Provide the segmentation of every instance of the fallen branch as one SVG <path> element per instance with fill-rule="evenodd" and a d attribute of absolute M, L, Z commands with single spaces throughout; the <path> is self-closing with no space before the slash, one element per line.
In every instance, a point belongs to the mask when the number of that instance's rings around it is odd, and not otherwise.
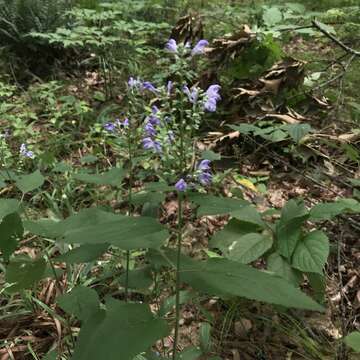
<path fill-rule="evenodd" d="M 313 26 L 317 28 L 323 34 L 334 42 L 344 50 L 349 53 L 354 55 L 355 56 L 360 56 L 360 51 L 358 51 L 349 47 L 340 40 L 330 33 L 325 29 L 323 27 L 320 22 L 316 21 L 318 20 L 313 20 L 312 22 Z"/>

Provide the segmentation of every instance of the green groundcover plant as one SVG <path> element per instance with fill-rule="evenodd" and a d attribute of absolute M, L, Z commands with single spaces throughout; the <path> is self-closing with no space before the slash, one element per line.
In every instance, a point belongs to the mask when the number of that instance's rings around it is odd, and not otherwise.
<path fill-rule="evenodd" d="M 218 103 L 221 99 L 221 87 L 217 84 L 210 84 L 205 91 L 196 86 L 196 66 L 209 42 L 201 40 L 196 44 L 179 44 L 171 38 L 166 45 L 167 66 L 166 83 L 156 84 L 134 77 L 130 78 L 127 85 L 127 109 L 119 118 L 103 123 L 104 135 L 113 145 L 114 151 L 120 153 L 123 166 L 96 173 L 80 172 L 72 175 L 74 180 L 98 186 L 112 186 L 117 188 L 126 204 L 126 211 L 119 213 L 110 208 L 95 206 L 83 209 L 63 219 L 39 218 L 31 207 L 31 196 L 41 197 L 41 191 L 51 180 L 51 175 L 37 169 L 28 175 L 3 167 L 0 173 L 4 184 L 12 183 L 21 194 L 20 200 L 13 198 L 1 198 L 0 203 L 0 234 L 1 268 L 4 272 L 6 283 L 2 291 L 10 296 L 18 293 L 25 298 L 43 278 L 53 277 L 59 285 L 60 276 L 70 276 L 82 264 L 86 264 L 89 272 L 102 260 L 104 254 L 112 255 L 114 263 L 122 262 L 121 273 L 114 271 L 109 275 L 119 281 L 117 296 L 105 295 L 89 282 L 72 281 L 68 290 L 57 298 L 56 303 L 62 310 L 57 316 L 68 328 L 74 341 L 67 355 L 73 360 L 123 359 L 196 358 L 202 355 L 215 357 L 209 341 L 211 324 L 203 324 L 200 329 L 202 342 L 201 347 L 178 352 L 180 310 L 186 299 L 183 284 L 199 294 L 219 297 L 225 300 L 238 297 L 273 304 L 281 308 L 291 308 L 323 312 L 323 274 L 329 251 L 329 241 L 326 234 L 316 228 L 316 222 L 330 219 L 342 213 L 360 211 L 360 204 L 352 199 L 343 199 L 330 203 L 320 204 L 308 210 L 301 201 L 290 200 L 279 214 L 271 210 L 261 213 L 245 199 L 220 197 L 211 194 L 211 186 L 214 175 L 211 159 L 198 152 L 196 145 L 196 135 L 202 120 L 207 113 L 216 113 Z M 210 239 L 211 250 L 206 257 L 193 259 L 183 253 L 184 230 L 189 219 L 184 210 L 190 206 L 194 216 L 227 215 L 229 222 Z M 146 211 L 145 206 L 158 208 L 166 196 L 173 196 L 177 202 L 177 217 L 175 226 L 167 226 L 160 222 L 157 212 Z M 144 296 L 140 302 L 135 295 L 140 288 L 144 295 L 159 292 L 158 283 L 162 276 L 175 281 L 173 291 L 155 311 L 150 308 L 152 296 Z M 28 233 L 52 245 L 52 254 L 47 246 L 39 248 L 35 259 L 17 253 L 21 241 Z M 174 337 L 172 351 L 160 354 L 154 352 L 156 342 L 170 335 L 173 330 Z M 36 166 L 37 154 L 25 143 L 19 147 L 19 158 Z M 308 279 L 317 301 L 299 289 L 304 278 Z M 10 154 L 3 136 L 1 162 L 5 164 Z M 72 334 L 71 322 L 75 319 L 81 324 L 79 334 Z M 249 265 L 259 259 L 265 259 L 266 269 Z M 57 358 L 56 352 L 49 352 L 46 359 Z"/>

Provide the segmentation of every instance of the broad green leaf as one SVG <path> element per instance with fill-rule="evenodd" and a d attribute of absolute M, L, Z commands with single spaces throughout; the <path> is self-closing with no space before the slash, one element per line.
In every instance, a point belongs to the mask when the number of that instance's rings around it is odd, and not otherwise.
<path fill-rule="evenodd" d="M 66 230 L 76 229 L 82 226 L 91 225 L 95 225 L 102 222 L 107 221 L 116 220 L 118 217 L 118 215 L 108 212 L 104 211 L 99 208 L 89 208 L 82 210 L 78 213 L 69 217 L 62 221 L 57 221 L 50 219 L 42 219 L 35 221 L 24 221 L 24 226 L 26 230 L 32 233 L 46 238 L 50 238 L 55 239 L 63 236 Z"/>
<path fill-rule="evenodd" d="M 355 331 L 351 333 L 344 338 L 345 343 L 355 351 L 356 353 L 360 353 L 360 331 Z"/>
<path fill-rule="evenodd" d="M 13 252 L 16 250 L 18 242 L 17 240 L 23 236 L 24 231 L 21 219 L 19 215 L 15 212 L 4 217 L 0 225 L 0 249 L 6 262 L 8 261 Z"/>
<path fill-rule="evenodd" d="M 215 233 L 215 235 L 211 238 L 210 243 L 211 248 L 217 248 L 225 254 L 228 254 L 230 246 L 240 239 L 240 237 L 250 233 L 256 232 L 258 230 L 258 226 L 247 222 L 245 223 L 235 219 L 231 219 L 225 227 L 221 230 Z"/>
<path fill-rule="evenodd" d="M 198 214 L 199 216 L 210 215 L 220 215 L 229 214 L 239 209 L 250 204 L 247 201 L 238 199 L 219 197 L 211 195 L 207 195 L 196 193 L 189 195 L 189 199 L 197 205 L 199 205 Z"/>
<path fill-rule="evenodd" d="M 204 261 L 193 260 L 187 257 L 182 257 L 181 274 L 181 279 L 194 288 L 205 293 L 218 296 L 235 296 L 244 297 L 248 299 L 280 305 L 287 307 L 305 309 L 319 311 L 323 311 L 322 307 L 309 297 L 293 286 L 286 280 L 263 271 L 258 270 L 237 262 L 226 259 L 219 259 L 215 258 Z"/>
<path fill-rule="evenodd" d="M 232 260 L 245 264 L 249 263 L 256 260 L 268 250 L 271 248 L 273 241 L 271 237 L 255 233 L 250 233 L 240 237 L 229 246 L 228 252 L 225 256 Z"/>
<path fill-rule="evenodd" d="M 85 321 L 93 314 L 99 311 L 100 307 L 100 303 L 99 298 L 97 292 L 93 289 L 83 286 L 77 286 L 68 293 L 60 296 L 57 300 L 58 305 L 66 312 L 75 316 L 81 321 Z"/>
<path fill-rule="evenodd" d="M 59 229 L 59 224 L 60 226 L 61 222 L 49 219 L 41 219 L 36 221 L 28 220 L 24 220 L 23 224 L 24 224 L 25 231 L 26 230 L 35 235 L 37 235 L 45 238 L 49 238 L 51 239 L 56 238 L 61 235 L 61 233 Z"/>
<path fill-rule="evenodd" d="M 145 267 L 144 268 L 136 269 L 129 271 L 129 288 L 132 289 L 147 289 L 152 285 L 153 281 L 153 280 L 150 269 L 151 268 Z M 122 286 L 125 286 L 126 280 L 126 273 L 124 273 L 119 277 L 119 281 Z"/>
<path fill-rule="evenodd" d="M 164 201 L 166 196 L 165 193 L 161 192 L 141 192 L 134 194 L 134 195 L 132 200 L 134 205 L 141 205 L 146 203 L 157 204 L 158 204 Z"/>
<path fill-rule="evenodd" d="M 55 258 L 54 261 L 60 262 L 64 262 L 68 264 L 72 264 L 85 263 L 97 260 L 99 257 L 105 253 L 109 246 L 109 244 L 85 244 L 71 250 Z"/>
<path fill-rule="evenodd" d="M 129 250 L 143 248 L 159 248 L 164 242 L 168 236 L 168 233 L 163 226 L 158 223 L 155 219 L 148 217 L 131 217 L 118 215 L 116 220 L 101 222 L 95 225 L 80 224 L 79 227 L 67 229 L 65 231 L 63 240 L 67 243 L 86 244 L 98 244 L 105 243 L 113 245 L 125 250 Z"/>
<path fill-rule="evenodd" d="M 290 259 L 293 252 L 299 240 L 301 233 L 301 228 L 303 224 L 309 216 L 307 211 L 303 203 L 298 203 L 294 200 L 289 200 L 283 208 L 282 210 L 280 219 L 276 226 L 276 232 L 277 244 L 279 253 L 288 259 Z"/>
<path fill-rule="evenodd" d="M 321 303 L 325 303 L 326 287 L 326 280 L 324 275 L 323 274 L 313 273 L 306 273 L 309 283 L 313 291 L 313 296 L 315 300 Z"/>
<path fill-rule="evenodd" d="M 321 231 L 316 230 L 311 232 L 304 237 L 301 241 L 299 241 L 295 250 L 292 259 L 292 266 L 304 272 L 312 272 L 322 274 L 324 266 L 327 260 L 329 253 L 329 241 L 326 235 Z"/>
<path fill-rule="evenodd" d="M 7 199 L 3 198 L 5 199 L 0 199 L 0 219 L 1 219 L 6 216 L 19 210 L 20 203 L 18 200 L 14 199 Z"/>
<path fill-rule="evenodd" d="M 49 352 L 41 359 L 44 360 L 57 360 L 58 358 L 58 352 L 55 350 L 53 350 Z"/>
<path fill-rule="evenodd" d="M 216 161 L 221 159 L 221 155 L 212 151 L 213 150 L 206 150 L 202 152 L 201 157 L 203 159 L 209 160 L 212 161 Z"/>
<path fill-rule="evenodd" d="M 122 180 L 125 174 L 125 171 L 121 168 L 114 168 L 106 172 L 99 174 L 92 174 L 82 173 L 74 174 L 74 178 L 81 181 L 93 184 L 100 185 L 105 185 L 118 186 L 120 187 Z"/>
<path fill-rule="evenodd" d="M 294 141 L 297 143 L 299 143 L 302 138 L 310 132 L 313 130 L 309 124 L 289 124 L 283 126 L 282 129 L 286 130 Z"/>
<path fill-rule="evenodd" d="M 16 185 L 22 193 L 25 193 L 30 192 L 42 186 L 45 180 L 45 179 L 38 169 L 36 171 L 31 174 L 18 176 L 16 181 Z"/>
<path fill-rule="evenodd" d="M 277 275 L 287 280 L 296 286 L 298 286 L 299 282 L 300 282 L 301 276 L 296 269 L 293 269 L 287 260 L 283 258 L 280 254 L 276 253 L 272 253 L 267 259 L 267 268 L 268 270 L 273 272 Z"/>
<path fill-rule="evenodd" d="M 36 260 L 26 259 L 16 259 L 11 262 L 6 269 L 6 282 L 15 284 L 6 290 L 13 293 L 21 290 L 30 288 L 35 285 L 38 281 L 42 279 L 46 268 L 46 264 L 45 259 L 41 258 Z"/>
<path fill-rule="evenodd" d="M 333 202 L 321 203 L 313 207 L 310 212 L 310 216 L 311 220 L 329 220 L 338 215 L 345 213 L 360 213 L 360 202 L 354 199 L 350 198 L 344 198 Z"/>
<path fill-rule="evenodd" d="M 210 352 L 212 344 L 211 343 L 211 325 L 208 323 L 201 323 L 200 326 L 199 333 L 200 347 L 203 353 L 206 354 L 206 353 Z"/>
<path fill-rule="evenodd" d="M 146 183 L 145 186 L 145 190 L 148 191 L 154 191 L 161 192 L 170 191 L 174 191 L 174 187 L 173 186 L 169 186 L 166 182 L 160 181 L 158 182 L 154 182 Z"/>
<path fill-rule="evenodd" d="M 96 162 L 97 160 L 98 162 L 98 157 L 94 155 L 90 154 L 88 155 L 86 155 L 81 158 L 80 161 L 83 164 L 91 164 Z"/>
<path fill-rule="evenodd" d="M 349 182 L 354 186 L 356 187 L 360 187 L 360 179 L 355 179 L 349 178 Z M 359 111 L 360 109 L 360 104 L 359 106 Z"/>
<path fill-rule="evenodd" d="M 263 20 L 267 27 L 270 27 L 282 21 L 282 14 L 280 10 L 277 6 L 271 6 L 269 7 L 264 7 L 265 9 L 263 15 Z"/>
<path fill-rule="evenodd" d="M 71 360 L 97 360 L 101 359 L 112 360 L 119 360 L 119 353 L 122 360 L 131 360 L 137 355 L 145 351 L 150 347 L 158 340 L 168 335 L 169 330 L 165 321 L 154 316 L 147 305 L 134 303 L 125 303 L 112 299 L 106 303 L 107 310 L 100 310 L 89 318 L 81 328 L 77 344 Z"/>
<path fill-rule="evenodd" d="M 172 311 L 176 303 L 176 295 L 172 295 L 174 296 L 167 297 L 165 298 L 160 307 L 158 314 L 161 317 L 163 317 L 168 313 Z M 179 302 L 180 304 L 184 304 L 188 302 L 193 298 L 194 298 L 194 293 L 189 291 L 190 290 L 183 290 L 179 292 Z"/>
<path fill-rule="evenodd" d="M 187 348 L 177 355 L 177 360 L 196 360 L 200 359 L 203 354 L 200 348 L 194 347 L 196 346 L 192 346 Z"/>
<path fill-rule="evenodd" d="M 260 227 L 264 228 L 266 226 L 264 222 L 261 217 L 260 213 L 258 212 L 254 206 L 246 206 L 242 208 L 231 213 L 232 217 L 233 217 L 243 222 L 245 222 L 257 225 Z"/>

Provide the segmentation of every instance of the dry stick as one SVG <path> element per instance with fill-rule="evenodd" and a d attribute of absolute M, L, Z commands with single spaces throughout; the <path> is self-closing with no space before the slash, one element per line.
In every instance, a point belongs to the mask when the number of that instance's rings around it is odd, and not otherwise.
<path fill-rule="evenodd" d="M 355 56 L 359 56 L 360 58 L 360 51 L 358 51 L 349 47 L 340 40 L 330 33 L 325 29 L 322 26 L 317 20 L 313 20 L 312 23 L 317 29 L 327 37 L 337 44 L 339 46 L 348 53 L 349 53 Z"/>

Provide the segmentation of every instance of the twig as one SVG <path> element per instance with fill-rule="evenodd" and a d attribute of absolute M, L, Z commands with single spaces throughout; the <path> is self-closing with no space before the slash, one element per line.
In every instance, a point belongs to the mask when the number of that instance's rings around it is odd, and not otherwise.
<path fill-rule="evenodd" d="M 327 37 L 337 44 L 339 46 L 348 53 L 349 53 L 355 56 L 360 56 L 360 51 L 358 51 L 349 47 L 340 40 L 330 33 L 325 29 L 323 27 L 317 20 L 313 20 L 312 23 L 314 27 L 315 27 L 322 33 Z"/>

